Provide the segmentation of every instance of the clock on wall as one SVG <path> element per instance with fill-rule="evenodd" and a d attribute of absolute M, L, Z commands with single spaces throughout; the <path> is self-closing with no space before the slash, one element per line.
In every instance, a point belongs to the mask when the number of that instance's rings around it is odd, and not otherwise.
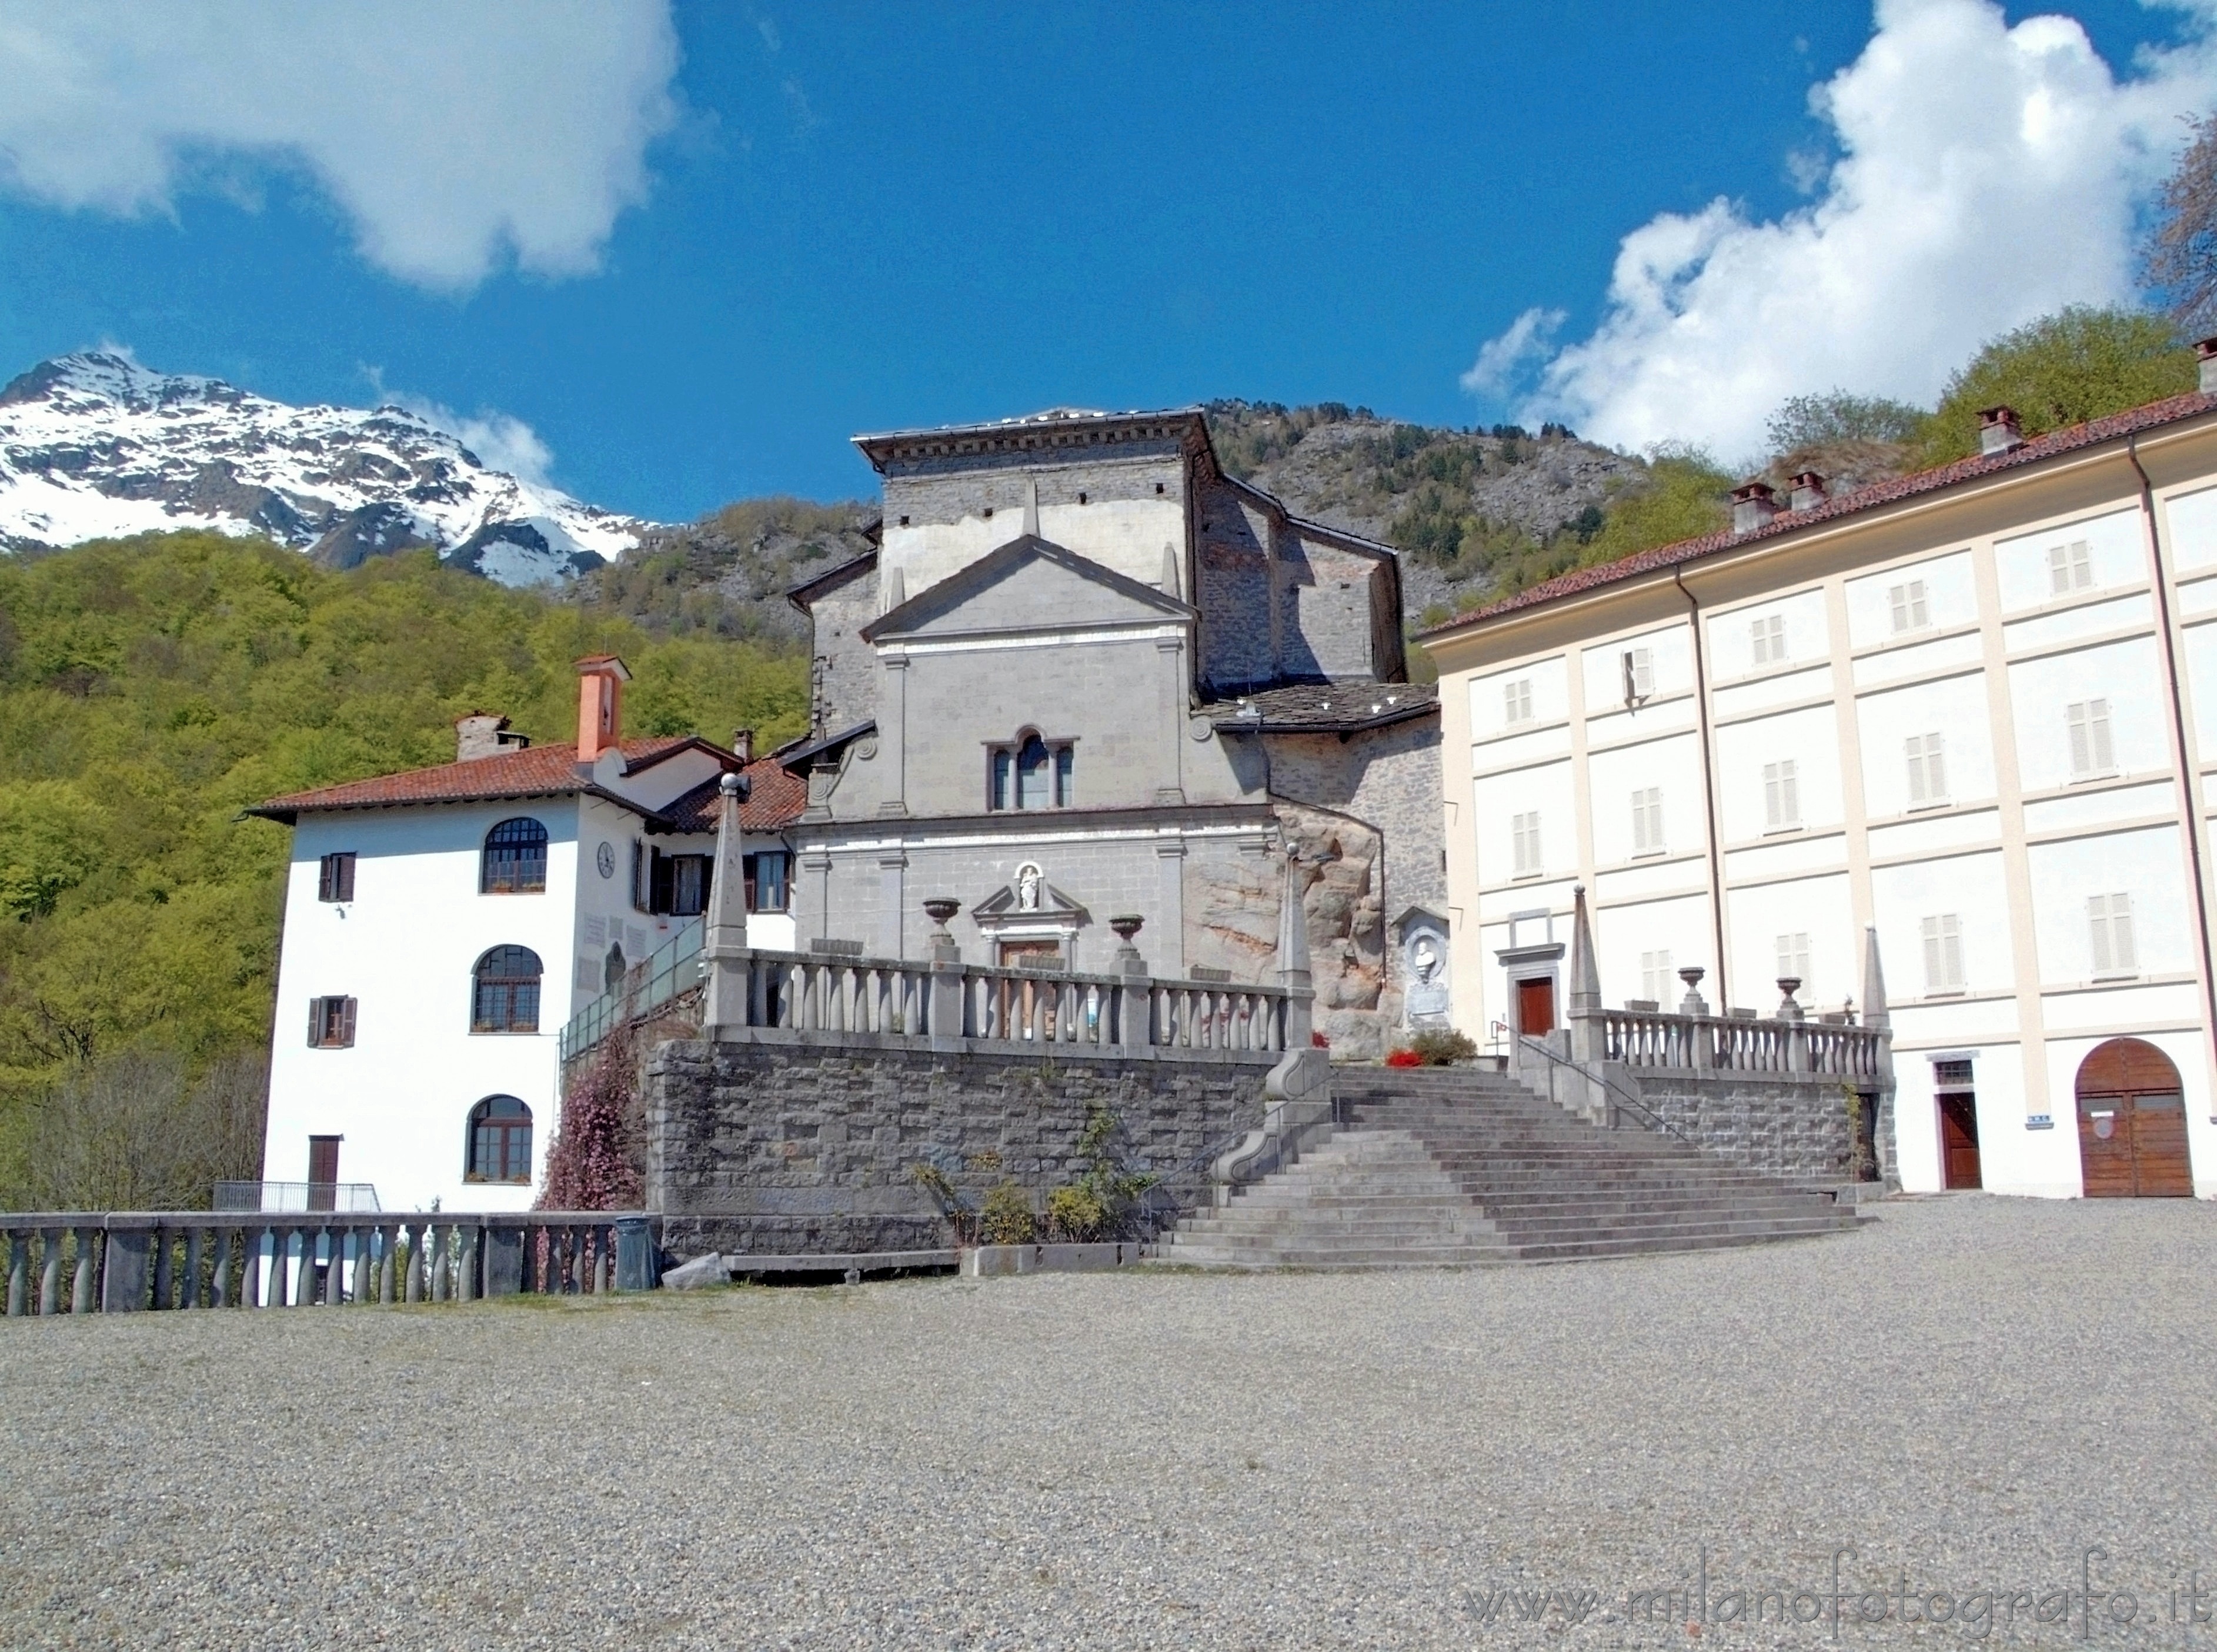
<path fill-rule="evenodd" d="M 614 874 L 616 859 L 612 845 L 604 841 L 598 845 L 596 855 L 596 863 L 600 875 L 602 878 L 612 878 Z"/>

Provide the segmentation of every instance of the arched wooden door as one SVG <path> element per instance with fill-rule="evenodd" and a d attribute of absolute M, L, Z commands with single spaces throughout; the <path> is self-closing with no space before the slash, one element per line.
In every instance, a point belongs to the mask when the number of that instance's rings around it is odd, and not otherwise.
<path fill-rule="evenodd" d="M 2087 1197 L 2189 1197 L 2192 1191 L 2181 1081 L 2176 1067 L 2158 1049 L 2138 1038 L 2115 1038 L 2090 1052 L 2078 1072 L 2076 1088 L 2084 1191 Z"/>

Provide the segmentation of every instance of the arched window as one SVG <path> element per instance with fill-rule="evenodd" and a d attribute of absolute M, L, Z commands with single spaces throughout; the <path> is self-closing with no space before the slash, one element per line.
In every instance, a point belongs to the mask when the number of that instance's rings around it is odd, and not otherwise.
<path fill-rule="evenodd" d="M 989 747 L 988 806 L 993 810 L 1067 808 L 1074 804 L 1074 751 L 1070 742 L 1047 742 L 1036 730 L 1025 730 L 1012 745 Z"/>
<path fill-rule="evenodd" d="M 498 823 L 485 836 L 481 859 L 481 894 L 543 892 L 546 887 L 548 835 L 543 825 L 530 817 L 516 817 Z"/>
<path fill-rule="evenodd" d="M 475 964 L 472 1030 L 475 1033 L 535 1033 L 538 1030 L 541 967 L 540 957 L 528 949 L 513 944 L 490 949 Z"/>
<path fill-rule="evenodd" d="M 532 1115 L 527 1104 L 511 1095 L 495 1095 L 480 1101 L 470 1112 L 466 1158 L 466 1181 L 528 1185 L 531 1179 L 532 1151 Z"/>

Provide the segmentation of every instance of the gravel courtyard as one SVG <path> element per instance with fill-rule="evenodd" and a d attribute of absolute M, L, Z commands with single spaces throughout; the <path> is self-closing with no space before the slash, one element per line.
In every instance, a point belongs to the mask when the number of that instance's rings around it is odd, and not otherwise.
<path fill-rule="evenodd" d="M 1889 1203 L 1856 1234 L 1742 1253 L 1484 1272 L 1236 1277 L 1160 1271 L 523 1304 L 0 1321 L 0 1646 L 25 1647 L 1178 1647 L 1817 1645 L 1831 1641 L 1834 1550 L 1843 1547 L 1840 1641 L 2217 1645 L 2217 1624 L 2190 1624 L 2194 1568 L 2217 1616 L 2217 1208 L 2190 1202 L 2051 1203 L 1963 1197 Z M 2084 1622 L 2078 1589 L 2087 1547 L 2106 1549 Z"/>

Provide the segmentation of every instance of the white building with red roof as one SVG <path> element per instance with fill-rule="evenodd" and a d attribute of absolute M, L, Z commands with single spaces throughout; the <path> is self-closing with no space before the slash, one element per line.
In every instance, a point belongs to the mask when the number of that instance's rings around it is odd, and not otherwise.
<path fill-rule="evenodd" d="M 598 655 L 581 661 L 578 739 L 535 746 L 491 713 L 460 719 L 456 762 L 270 799 L 251 812 L 294 828 L 279 971 L 264 1169 L 267 1182 L 311 1185 L 370 1184 L 383 1210 L 511 1210 L 528 1207 L 559 1115 L 561 1030 L 573 1016 L 619 987 L 704 911 L 713 870 L 719 780 L 742 771 L 750 929 L 760 946 L 791 948 L 789 851 L 783 833 L 806 802 L 806 785 L 772 758 L 754 758 L 744 731 L 726 748 L 695 736 L 622 737 L 622 661 Z"/>

